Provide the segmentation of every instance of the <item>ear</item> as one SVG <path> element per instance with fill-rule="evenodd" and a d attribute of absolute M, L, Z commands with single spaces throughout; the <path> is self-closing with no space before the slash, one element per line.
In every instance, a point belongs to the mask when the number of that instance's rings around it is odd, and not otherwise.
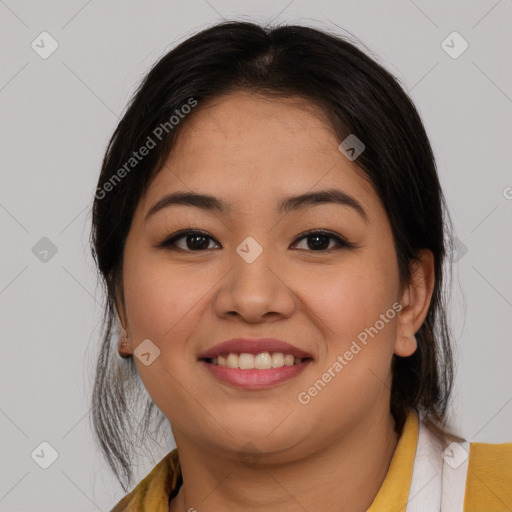
<path fill-rule="evenodd" d="M 406 287 L 402 295 L 400 302 L 402 306 L 398 317 L 397 334 L 394 350 L 394 354 L 404 357 L 412 355 L 417 348 L 415 333 L 418 331 L 427 315 L 431 300 L 435 281 L 434 260 L 433 253 L 427 249 L 423 249 L 418 254 L 418 259 L 411 262 L 411 281 Z"/>
<path fill-rule="evenodd" d="M 114 302 L 115 308 L 117 312 L 121 330 L 126 337 L 123 336 L 122 340 L 128 342 L 127 345 L 123 345 L 119 344 L 118 350 L 119 354 L 123 357 L 129 357 L 132 353 L 132 345 L 131 340 L 127 332 L 127 327 L 126 314 L 123 294 L 122 284 L 116 288 L 115 298 Z"/>

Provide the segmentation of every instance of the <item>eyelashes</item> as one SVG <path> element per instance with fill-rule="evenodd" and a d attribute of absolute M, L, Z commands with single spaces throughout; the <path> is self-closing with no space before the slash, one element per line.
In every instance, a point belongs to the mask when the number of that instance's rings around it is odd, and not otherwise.
<path fill-rule="evenodd" d="M 356 246 L 350 242 L 344 237 L 326 230 L 311 230 L 305 233 L 304 233 L 297 238 L 293 245 L 302 240 L 313 239 L 315 240 L 315 244 L 326 240 L 335 240 L 335 247 L 329 247 L 330 243 L 328 241 L 328 248 L 324 250 L 317 246 L 316 250 L 311 248 L 309 252 L 326 252 L 332 250 L 337 250 L 343 248 L 353 248 Z M 320 243 L 319 246 L 326 245 L 321 243 Z M 315 247 L 314 243 L 312 247 Z"/>
<path fill-rule="evenodd" d="M 196 240 L 207 239 L 214 241 L 218 244 L 213 237 L 206 233 L 200 230 L 183 230 L 172 235 L 161 242 L 158 246 L 160 248 L 164 248 L 172 250 L 179 250 L 187 252 L 196 252 L 201 251 L 208 250 L 208 247 L 200 249 L 188 250 L 176 246 L 177 241 L 186 238 L 191 237 L 195 237 Z M 204 241 L 202 245 L 204 246 Z"/>
<path fill-rule="evenodd" d="M 210 235 L 206 232 L 199 230 L 190 229 L 186 230 L 182 230 L 168 237 L 156 246 L 163 249 L 185 252 L 202 252 L 217 248 L 221 248 L 220 244 Z M 313 240 L 312 244 L 306 244 L 307 248 L 301 248 L 298 250 L 304 250 L 308 252 L 328 252 L 345 248 L 351 249 L 357 246 L 341 235 L 327 230 L 309 230 L 296 238 L 291 247 L 296 246 L 301 240 Z M 184 246 L 180 247 L 176 244 L 184 239 L 185 241 Z M 210 241 L 213 241 L 218 247 L 210 247 Z M 331 247 L 331 241 L 335 242 L 334 247 Z M 188 248 L 189 242 L 192 246 L 193 248 Z"/>

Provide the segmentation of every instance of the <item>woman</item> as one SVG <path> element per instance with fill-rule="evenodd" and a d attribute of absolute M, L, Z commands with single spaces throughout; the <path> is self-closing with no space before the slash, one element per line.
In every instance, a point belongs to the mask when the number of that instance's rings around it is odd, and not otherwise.
<path fill-rule="evenodd" d="M 347 41 L 313 28 L 290 26 L 268 29 L 250 23 L 225 22 L 196 34 L 165 55 L 147 75 L 111 139 L 102 166 L 93 211 L 92 250 L 106 287 L 105 335 L 99 359 L 93 401 L 95 432 L 103 451 L 126 491 L 131 479 L 130 448 L 136 442 L 127 413 L 136 401 L 138 377 L 149 395 L 141 439 L 146 438 L 156 405 L 158 419 L 170 422 L 177 446 L 112 511 L 125 511 L 382 511 L 417 510 L 498 511 L 512 508 L 512 443 L 497 445 L 470 443 L 450 433 L 445 416 L 452 384 L 452 358 L 443 291 L 447 214 L 431 148 L 416 109 L 391 74 Z"/>

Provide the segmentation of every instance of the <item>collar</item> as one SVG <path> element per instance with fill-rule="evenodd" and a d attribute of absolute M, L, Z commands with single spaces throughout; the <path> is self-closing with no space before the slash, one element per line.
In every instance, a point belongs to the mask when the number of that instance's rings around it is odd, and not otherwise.
<path fill-rule="evenodd" d="M 375 498 L 367 512 L 382 512 L 390 510 L 397 512 L 403 512 L 406 508 L 409 497 L 409 493 L 412 476 L 419 430 L 419 420 L 417 412 L 412 410 L 408 415 L 385 478 Z"/>

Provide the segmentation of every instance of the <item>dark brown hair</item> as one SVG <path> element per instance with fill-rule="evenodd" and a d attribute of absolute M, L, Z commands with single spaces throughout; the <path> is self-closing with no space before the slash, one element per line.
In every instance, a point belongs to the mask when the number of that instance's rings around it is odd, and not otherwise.
<path fill-rule="evenodd" d="M 432 150 L 419 114 L 397 79 L 350 41 L 337 35 L 304 26 L 278 26 L 270 28 L 247 22 L 223 22 L 193 35 L 162 57 L 144 78 L 113 134 L 105 154 L 93 207 L 91 247 L 107 295 L 103 321 L 103 341 L 99 350 L 92 401 L 94 432 L 108 462 L 126 491 L 132 480 L 131 455 L 147 438 L 151 417 L 155 412 L 160 426 L 165 419 L 144 390 L 132 359 L 121 359 L 117 352 L 116 309 L 123 301 L 121 272 L 125 242 L 138 201 L 166 159 L 181 128 L 188 120 L 184 115 L 176 125 L 170 122 L 171 117 L 184 113 L 183 106 L 195 101 L 200 107 L 209 100 L 234 91 L 245 90 L 271 97 L 300 97 L 321 108 L 342 142 L 351 133 L 365 143 L 365 150 L 355 161 L 376 191 L 388 215 L 393 232 L 402 288 L 411 281 L 411 266 L 421 248 L 429 249 L 435 257 L 435 286 L 426 319 L 416 334 L 418 349 L 409 358 L 394 356 L 390 407 L 400 434 L 409 410 L 416 409 L 440 436 L 450 435 L 446 430 L 446 411 L 452 387 L 453 366 L 446 306 L 444 267 L 451 255 L 450 221 L 438 177 Z M 152 138 L 155 147 L 135 163 L 129 159 Z M 143 409 L 141 422 L 136 427 L 131 411 L 140 403 Z"/>

